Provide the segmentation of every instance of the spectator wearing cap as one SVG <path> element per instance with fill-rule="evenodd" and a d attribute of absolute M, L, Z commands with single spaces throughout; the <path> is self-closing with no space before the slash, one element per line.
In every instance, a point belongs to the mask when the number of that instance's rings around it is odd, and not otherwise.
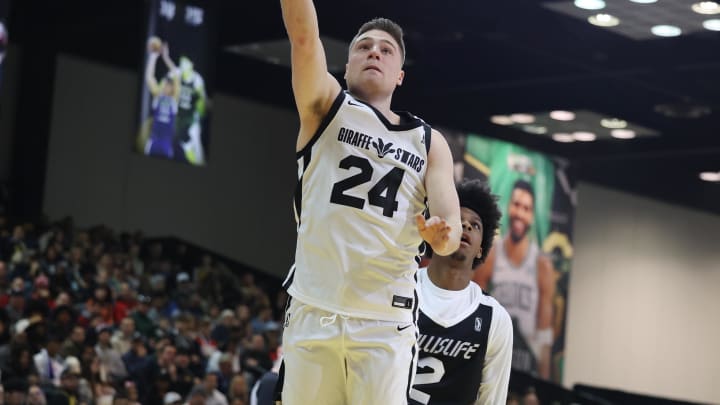
<path fill-rule="evenodd" d="M 33 359 L 42 384 L 51 384 L 57 387 L 60 383 L 60 376 L 63 370 L 63 366 L 64 360 L 60 354 L 60 350 L 62 343 L 62 338 L 56 334 L 49 334 L 46 346 L 37 353 Z"/>
<path fill-rule="evenodd" d="M 80 376 L 71 369 L 67 368 L 62 371 L 60 379 L 60 389 L 62 394 L 67 400 L 68 405 L 79 405 L 80 402 L 79 387 Z"/>
<path fill-rule="evenodd" d="M 112 335 L 111 342 L 112 346 L 118 353 L 123 354 L 127 353 L 130 349 L 132 345 L 132 340 L 135 333 L 135 323 L 133 319 L 128 317 L 121 320 L 120 324 L 120 328 Z"/>
<path fill-rule="evenodd" d="M 95 347 L 95 350 L 102 366 L 106 371 L 109 377 L 109 381 L 114 382 L 119 381 L 128 376 L 128 374 L 124 364 L 120 353 L 113 348 L 110 341 L 111 337 L 112 329 L 108 327 L 102 327 L 98 333 L 98 341 Z"/>
<path fill-rule="evenodd" d="M 186 349 L 178 348 L 175 358 L 175 379 L 171 385 L 171 389 L 179 393 L 183 396 L 188 395 L 195 383 L 197 377 L 190 368 L 190 361 L 191 353 Z"/>
<path fill-rule="evenodd" d="M 217 342 L 221 346 L 229 340 L 230 336 L 230 329 L 238 323 L 234 312 L 230 309 L 226 309 L 221 312 L 218 320 L 216 325 L 213 329 L 211 334 L 211 338 Z"/>
<path fill-rule="evenodd" d="M 146 337 L 155 337 L 155 325 L 149 315 L 150 305 L 150 298 L 144 295 L 140 295 L 137 299 L 137 305 L 135 309 L 131 314 L 131 316 L 135 323 L 135 328 Z"/>
<path fill-rule="evenodd" d="M 17 285 L 23 283 L 14 283 L 9 293 L 8 303 L 5 308 L 9 319 L 12 323 L 14 323 L 23 318 L 25 314 L 26 300 L 25 293 L 22 287 Z"/>
<path fill-rule="evenodd" d="M 139 332 L 135 332 L 132 341 L 131 349 L 122 356 L 122 359 L 128 372 L 130 378 L 138 384 L 146 383 L 143 380 L 145 371 L 148 367 L 150 359 L 147 349 L 144 336 Z"/>
<path fill-rule="evenodd" d="M 62 371 L 68 370 L 78 376 L 78 384 L 77 393 L 79 402 L 88 404 L 92 403 L 93 395 L 91 384 L 84 376 L 82 372 L 82 367 L 79 359 L 73 356 L 68 356 L 65 360 L 65 369 Z M 52 405 L 54 401 L 49 400 L 48 402 Z M 92 368 L 89 363 L 86 367 Z M 97 359 L 93 361 L 97 362 Z"/>

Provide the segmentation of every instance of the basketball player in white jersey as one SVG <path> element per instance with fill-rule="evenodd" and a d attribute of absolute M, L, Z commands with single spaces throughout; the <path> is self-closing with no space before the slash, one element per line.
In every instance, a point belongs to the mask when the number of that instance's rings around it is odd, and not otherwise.
<path fill-rule="evenodd" d="M 450 254 L 459 248 L 461 231 L 459 205 L 453 181 L 452 157 L 444 137 L 412 114 L 391 111 L 392 94 L 403 81 L 404 46 L 400 27 L 386 19 L 376 19 L 364 25 L 351 43 L 345 75 L 347 92 L 328 71 L 312 0 L 281 0 L 283 17 L 292 48 L 292 85 L 301 125 L 296 145 L 299 181 L 295 202 L 298 235 L 295 264 L 285 283 L 291 298 L 285 319 L 282 402 L 286 405 L 359 404 L 393 405 L 406 403 L 415 370 L 417 297 L 416 280 L 418 247 L 424 239 L 441 255 Z M 426 221 L 422 215 L 427 201 L 431 217 Z"/>
<path fill-rule="evenodd" d="M 529 237 L 529 231 L 534 221 L 534 192 L 531 184 L 523 180 L 519 180 L 514 184 L 508 209 L 509 227 L 507 234 L 491 251 L 487 261 L 476 270 L 475 281 L 485 290 L 491 285 L 490 292 L 507 310 L 515 323 L 516 331 L 513 358 L 513 368 L 534 374 L 546 379 L 550 378 L 551 366 L 551 348 L 553 340 L 552 324 L 553 312 L 553 299 L 555 292 L 555 273 L 550 259 L 543 255 L 537 243 Z"/>
<path fill-rule="evenodd" d="M 492 246 L 494 236 L 501 216 L 494 197 L 480 180 L 466 180 L 457 186 L 460 201 L 463 232 L 460 248 L 450 256 L 433 256 L 427 269 L 419 269 L 418 280 L 420 298 L 418 370 L 409 402 L 413 404 L 505 404 L 511 367 L 513 338 L 512 321 L 506 310 L 493 298 L 484 294 L 480 287 L 471 281 L 476 267 L 485 260 Z"/>

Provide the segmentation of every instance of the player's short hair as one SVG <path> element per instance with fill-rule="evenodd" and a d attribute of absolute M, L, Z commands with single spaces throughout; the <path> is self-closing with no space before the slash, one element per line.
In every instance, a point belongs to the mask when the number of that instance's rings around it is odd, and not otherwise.
<path fill-rule="evenodd" d="M 466 179 L 461 182 L 456 187 L 461 207 L 467 208 L 475 212 L 480 217 L 482 224 L 482 239 L 481 246 L 482 250 L 481 257 L 474 260 L 473 267 L 474 268 L 483 263 L 486 259 L 492 247 L 497 230 L 499 226 L 499 222 L 502 215 L 497 204 L 498 197 L 493 195 L 485 182 L 475 179 Z"/>
<path fill-rule="evenodd" d="M 518 179 L 514 184 L 512 189 L 513 193 L 516 189 L 522 190 L 527 192 L 531 195 L 534 205 L 535 199 L 534 189 L 531 183 L 525 180 L 521 179 Z"/>
<path fill-rule="evenodd" d="M 403 29 L 398 24 L 391 20 L 386 18 L 377 17 L 363 24 L 359 29 L 357 33 L 351 42 L 350 46 L 351 48 L 359 37 L 366 32 L 373 30 L 378 30 L 383 31 L 391 35 L 398 45 L 400 49 L 403 65 L 405 61 L 405 51 L 404 36 Z"/>

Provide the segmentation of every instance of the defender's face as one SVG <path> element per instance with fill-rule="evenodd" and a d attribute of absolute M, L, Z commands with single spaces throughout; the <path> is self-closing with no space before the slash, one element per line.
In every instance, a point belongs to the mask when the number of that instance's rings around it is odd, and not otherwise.
<path fill-rule="evenodd" d="M 465 260 L 469 257 L 476 258 L 480 256 L 482 251 L 483 231 L 482 222 L 480 216 L 473 210 L 465 207 L 461 207 L 461 215 L 462 233 L 460 246 L 457 251 L 453 254 L 453 258 L 460 260 Z"/>
<path fill-rule="evenodd" d="M 345 76 L 348 87 L 351 92 L 362 95 L 369 93 L 392 93 L 396 87 L 402 84 L 404 73 L 402 69 L 403 57 L 399 45 L 389 33 L 379 30 L 370 30 L 359 36 L 351 46 Z"/>
<path fill-rule="evenodd" d="M 508 214 L 510 222 L 510 235 L 514 241 L 518 241 L 525 237 L 534 221 L 534 204 L 533 197 L 528 191 L 520 189 L 515 189 L 512 193 L 510 203 L 508 210 Z"/>

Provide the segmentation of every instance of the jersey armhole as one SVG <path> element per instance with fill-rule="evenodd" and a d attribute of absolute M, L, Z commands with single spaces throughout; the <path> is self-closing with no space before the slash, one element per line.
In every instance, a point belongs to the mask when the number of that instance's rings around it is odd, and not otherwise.
<path fill-rule="evenodd" d="M 296 152 L 296 159 L 298 159 L 311 149 L 314 144 L 326 129 L 336 115 L 341 106 L 343 101 L 345 98 L 345 92 L 341 89 L 339 93 L 335 99 L 329 111 L 321 121 L 319 126 L 312 138 L 308 142 L 300 151 Z"/>
<path fill-rule="evenodd" d="M 430 148 L 432 130 L 430 126 L 428 124 L 424 124 L 425 133 L 424 134 L 424 141 L 426 152 L 426 154 L 429 154 Z"/>

